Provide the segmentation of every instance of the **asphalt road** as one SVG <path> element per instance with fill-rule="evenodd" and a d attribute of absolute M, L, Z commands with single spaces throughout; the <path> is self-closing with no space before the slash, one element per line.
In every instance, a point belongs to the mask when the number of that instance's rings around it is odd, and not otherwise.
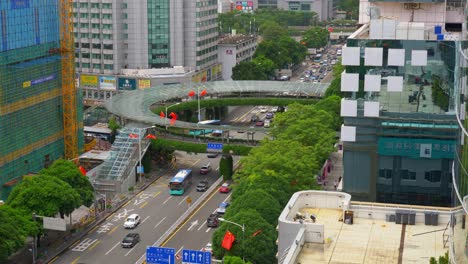
<path fill-rule="evenodd" d="M 219 157 L 215 159 L 209 159 L 203 154 L 197 155 L 179 155 L 176 168 L 172 171 L 160 178 L 130 201 L 114 214 L 110 216 L 99 226 L 92 230 L 84 237 L 71 246 L 66 252 L 61 255 L 51 263 L 70 263 L 74 264 L 83 263 L 110 263 L 114 264 L 123 263 L 121 264 L 134 263 L 146 252 L 146 247 L 154 244 L 172 225 L 187 209 L 188 205 L 186 201 L 187 197 L 191 198 L 194 203 L 203 193 L 196 191 L 195 185 L 201 180 L 207 180 L 211 186 L 218 178 L 218 171 Z M 181 168 L 191 168 L 193 171 L 193 184 L 183 196 L 169 196 L 168 185 L 170 178 Z M 122 248 L 120 244 L 125 235 L 132 232 L 136 232 L 140 234 L 141 240 L 134 248 Z M 132 213 L 136 213 L 140 215 L 142 221 L 139 226 L 132 230 L 124 229 L 123 224 L 126 217 Z M 212 164 L 213 170 L 209 175 L 199 175 L 199 168 L 209 162 Z M 203 237 L 200 241 L 206 243 L 208 238 Z M 207 205 L 211 211 L 212 204 Z M 195 241 L 199 238 L 193 238 Z"/>

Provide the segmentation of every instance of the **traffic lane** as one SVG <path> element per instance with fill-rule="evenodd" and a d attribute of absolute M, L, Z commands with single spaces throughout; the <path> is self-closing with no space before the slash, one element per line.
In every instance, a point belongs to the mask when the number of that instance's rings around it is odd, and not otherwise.
<path fill-rule="evenodd" d="M 177 169 L 164 176 L 159 179 L 144 191 L 140 193 L 114 214 L 110 216 L 107 220 L 70 248 L 67 254 L 62 255 L 61 260 L 57 263 L 71 263 L 77 260 L 94 262 L 102 260 L 113 259 L 118 263 L 127 263 L 121 259 L 121 255 L 128 256 L 134 252 L 140 252 L 137 248 L 125 251 L 119 250 L 120 243 L 124 236 L 131 231 L 123 229 L 123 223 L 128 215 L 132 213 L 138 213 L 142 220 L 142 224 L 135 229 L 135 231 L 142 230 L 147 234 L 158 237 L 163 234 L 182 213 L 186 208 L 176 208 L 174 204 L 168 202 L 172 199 L 169 194 L 168 183 L 170 178 L 175 174 L 178 169 L 190 167 L 196 174 L 200 167 L 195 165 L 201 160 L 205 158 L 198 158 L 190 160 L 179 159 L 180 163 Z M 87 249 L 91 250 L 96 249 L 91 255 L 87 254 Z M 142 237 L 142 243 L 146 243 L 146 235 Z M 153 198 L 160 197 L 156 202 L 152 202 Z M 166 216 L 160 212 L 171 212 Z M 199 196 L 194 195 L 193 199 L 196 200 Z M 158 240 L 154 239 L 151 244 Z M 212 185 L 213 180 L 209 180 Z M 145 221 L 149 223 L 147 227 Z M 107 237 L 102 235 L 107 233 Z M 155 227 L 151 227 L 153 223 Z"/>
<path fill-rule="evenodd" d="M 176 253 L 182 256 L 182 249 L 199 250 L 205 247 L 206 243 L 211 243 L 212 235 L 216 228 L 211 228 L 206 226 L 206 221 L 209 215 L 216 212 L 216 210 L 221 202 L 229 200 L 231 194 L 221 194 L 217 189 L 203 205 L 195 211 L 195 212 L 190 218 L 186 220 L 182 226 L 161 246 L 167 247 L 175 249 Z M 180 260 L 175 263 L 181 263 L 181 260 Z"/>

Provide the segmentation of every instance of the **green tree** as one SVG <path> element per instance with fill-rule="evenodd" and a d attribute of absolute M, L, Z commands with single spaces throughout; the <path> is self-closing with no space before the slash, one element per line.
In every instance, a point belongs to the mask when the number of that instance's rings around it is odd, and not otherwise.
<path fill-rule="evenodd" d="M 319 27 L 312 27 L 304 33 L 303 38 L 300 42 L 305 43 L 306 47 L 311 48 L 321 48 L 327 45 L 328 41 L 329 33 L 326 29 Z"/>
<path fill-rule="evenodd" d="M 236 65 L 232 70 L 232 79 L 235 80 L 267 80 L 268 76 L 263 72 L 261 68 L 257 67 L 257 65 L 253 62 L 245 62 L 245 61 Z"/>
<path fill-rule="evenodd" d="M 70 185 L 80 196 L 82 203 L 87 207 L 91 206 L 94 201 L 94 189 L 88 178 L 82 174 L 78 168 L 72 161 L 66 160 L 57 160 L 48 168 L 44 169 L 39 173 L 42 175 L 47 175 L 59 178 Z"/>
<path fill-rule="evenodd" d="M 213 253 L 217 258 L 221 258 L 224 256 L 234 256 L 245 257 L 245 260 L 254 263 L 274 263 L 277 261 L 275 257 L 276 251 L 276 232 L 275 228 L 263 219 L 258 212 L 251 209 L 247 210 L 243 210 L 228 220 L 245 226 L 245 231 L 244 236 L 241 228 L 235 225 L 229 223 L 223 222 L 213 235 Z M 235 241 L 230 251 L 228 251 L 221 247 L 222 241 L 227 230 L 234 234 L 235 238 Z M 253 234 L 258 231 L 257 235 Z"/>
<path fill-rule="evenodd" d="M 241 160 L 242 172 L 243 175 L 258 175 L 265 178 L 268 175 L 280 175 L 289 183 L 282 188 L 291 188 L 292 192 L 305 189 L 319 189 L 315 176 L 320 167 L 318 158 L 313 147 L 305 146 L 299 142 L 292 140 L 277 139 L 275 140 L 264 140 L 260 146 L 252 149 L 248 157 Z"/>
<path fill-rule="evenodd" d="M 335 138 L 334 123 L 329 121 L 334 119 L 334 115 L 324 110 L 318 110 L 314 105 L 301 105 L 296 103 L 288 106 L 288 112 L 278 114 L 275 118 L 275 126 L 270 130 L 270 134 L 277 140 L 292 140 L 295 142 L 301 142 L 303 145 L 312 147 L 310 149 L 314 154 L 316 161 L 321 161 L 325 159 L 333 149 L 333 147 L 336 141 Z"/>
<path fill-rule="evenodd" d="M 447 251 L 444 255 L 445 256 L 439 256 L 438 260 L 437 260 L 433 257 L 430 258 L 430 264 L 448 264 L 450 263 L 448 253 Z"/>
<path fill-rule="evenodd" d="M 269 59 L 274 62 L 276 69 L 280 69 L 285 68 L 293 62 L 289 55 L 287 47 L 281 46 L 278 41 L 262 41 L 258 46 L 255 52 L 254 58 L 261 56 L 265 56 L 264 57 Z M 234 68 L 233 71 L 234 73 Z"/>
<path fill-rule="evenodd" d="M 226 264 L 245 264 L 241 257 L 235 256 L 225 256 L 223 260 L 223 263 Z M 245 262 L 248 264 L 250 263 L 251 264 L 251 262 Z"/>
<path fill-rule="evenodd" d="M 343 11 L 346 11 L 346 18 L 349 19 L 353 20 L 357 20 L 359 15 L 359 0 L 339 0 L 338 3 L 338 8 Z"/>
<path fill-rule="evenodd" d="M 23 181 L 14 188 L 7 200 L 7 204 L 14 208 L 24 209 L 31 213 L 35 213 L 42 216 L 55 217 L 58 212 L 63 219 L 65 215 L 69 215 L 82 204 L 79 194 L 67 183 L 56 177 L 45 175 L 38 175 L 36 176 L 25 177 Z"/>
<path fill-rule="evenodd" d="M 334 65 L 332 74 L 333 78 L 333 79 L 330 85 L 325 92 L 325 97 L 327 97 L 335 95 L 339 96 L 341 98 L 343 97 L 343 93 L 341 91 L 341 75 L 345 68 L 344 67 L 341 63 L 341 60 L 340 60 Z"/>
<path fill-rule="evenodd" d="M 26 241 L 27 236 L 31 235 L 32 236 L 36 235 L 39 231 L 38 225 L 36 225 L 32 219 L 32 215 L 24 211 L 12 208 L 8 205 L 0 206 L 0 222 L 2 223 L 0 226 L 0 263 L 6 263 L 9 256 L 16 252 L 23 247 Z"/>
<path fill-rule="evenodd" d="M 115 117 L 113 116 L 109 118 L 108 124 L 108 128 L 111 129 L 111 137 L 110 142 L 113 143 L 115 139 L 115 135 L 117 134 L 117 130 L 120 129 L 120 125 L 117 122 Z"/>
<path fill-rule="evenodd" d="M 161 164 L 169 162 L 172 160 L 176 148 L 168 143 L 168 142 L 164 140 L 159 139 L 157 140 L 151 140 L 151 144 L 149 150 L 149 155 L 151 159 Z"/>
<path fill-rule="evenodd" d="M 252 61 L 253 64 L 264 73 L 267 78 L 271 76 L 274 76 L 274 70 L 276 69 L 275 64 L 272 60 L 267 58 L 263 55 L 262 55 L 255 57 Z"/>
<path fill-rule="evenodd" d="M 228 209 L 225 216 L 228 220 L 238 213 L 244 210 L 251 209 L 257 211 L 262 217 L 264 219 L 273 226 L 276 226 L 277 224 L 278 215 L 281 213 L 282 209 L 277 199 L 275 198 L 265 190 L 261 189 L 253 189 L 249 190 L 242 195 L 242 199 L 238 199 L 234 200 Z"/>
<path fill-rule="evenodd" d="M 290 37 L 282 37 L 280 38 L 279 39 L 279 45 L 286 48 L 293 64 L 298 64 L 302 62 L 307 54 L 307 49 L 306 47 Z"/>
<path fill-rule="evenodd" d="M 281 26 L 277 23 L 273 21 L 268 21 L 261 25 L 260 30 L 262 36 L 264 41 L 274 41 L 282 37 L 288 37 L 287 32 L 284 27 Z"/>
<path fill-rule="evenodd" d="M 233 160 L 232 156 L 228 154 L 224 154 L 220 160 L 219 167 L 220 174 L 222 175 L 224 180 L 230 180 L 232 179 L 233 169 Z"/>
<path fill-rule="evenodd" d="M 341 99 L 340 97 L 336 95 L 332 95 L 332 96 L 327 97 L 319 101 L 315 104 L 315 108 L 318 110 L 323 110 L 330 114 L 332 117 L 332 122 L 330 122 L 332 125 L 332 129 L 336 130 L 334 131 L 339 131 L 342 123 L 342 118 L 340 117 L 341 105 Z"/>

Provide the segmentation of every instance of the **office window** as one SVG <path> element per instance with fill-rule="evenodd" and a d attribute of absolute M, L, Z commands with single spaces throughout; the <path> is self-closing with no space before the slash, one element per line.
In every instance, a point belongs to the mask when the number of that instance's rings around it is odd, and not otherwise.
<path fill-rule="evenodd" d="M 109 54 L 104 54 L 104 56 L 103 56 L 105 60 L 113 60 L 113 55 Z"/>
<path fill-rule="evenodd" d="M 101 48 L 101 44 L 92 44 L 92 48 L 95 49 L 100 49 Z"/>
<path fill-rule="evenodd" d="M 430 172 L 425 172 L 425 180 L 429 181 L 430 182 L 440 182 L 441 180 L 441 171 L 428 171 Z"/>
<path fill-rule="evenodd" d="M 82 63 L 82 68 L 90 68 L 90 64 L 88 63 Z"/>
<path fill-rule="evenodd" d="M 416 180 L 416 172 L 414 172 L 407 170 L 401 170 L 400 172 L 401 176 L 401 179 L 408 180 Z"/>
<path fill-rule="evenodd" d="M 102 29 L 112 29 L 112 24 L 102 24 Z"/>
<path fill-rule="evenodd" d="M 93 59 L 100 59 L 101 58 L 101 54 L 94 54 L 94 53 L 91 55 Z"/>
<path fill-rule="evenodd" d="M 94 23 L 92 25 L 93 30 L 94 29 L 99 29 L 100 28 L 100 24 Z"/>
<path fill-rule="evenodd" d="M 89 28 L 89 24 L 87 23 L 81 23 L 80 26 L 80 28 Z"/>
<path fill-rule="evenodd" d="M 98 8 L 99 9 L 100 8 L 99 3 L 91 3 L 91 8 Z"/>
<path fill-rule="evenodd" d="M 105 64 L 104 67 L 105 70 L 113 70 L 113 65 L 111 64 Z"/>
<path fill-rule="evenodd" d="M 103 3 L 102 5 L 102 9 L 112 9 L 112 3 Z"/>
<path fill-rule="evenodd" d="M 93 64 L 93 69 L 100 69 L 101 67 L 101 65 L 99 64 Z"/>
<path fill-rule="evenodd" d="M 122 9 L 127 9 L 128 8 L 128 4 L 126 3 L 122 3 Z"/>
<path fill-rule="evenodd" d="M 101 38 L 100 37 L 100 34 L 94 33 L 92 34 L 92 38 L 97 39 Z"/>
<path fill-rule="evenodd" d="M 91 16 L 91 18 L 98 19 L 100 18 L 100 14 L 96 13 L 92 13 Z"/>
<path fill-rule="evenodd" d="M 81 13 L 80 16 L 80 18 L 88 18 L 89 14 L 88 16 L 88 13 Z"/>
<path fill-rule="evenodd" d="M 88 38 L 89 36 L 89 34 L 87 33 L 81 33 L 80 36 L 80 38 Z"/>
<path fill-rule="evenodd" d="M 112 19 L 112 14 L 102 14 L 102 18 L 105 19 Z"/>
<path fill-rule="evenodd" d="M 391 179 L 392 177 L 392 173 L 393 171 L 389 169 L 380 169 L 379 172 L 379 176 L 380 178 Z"/>
<path fill-rule="evenodd" d="M 80 8 L 88 8 L 88 3 L 80 3 Z"/>

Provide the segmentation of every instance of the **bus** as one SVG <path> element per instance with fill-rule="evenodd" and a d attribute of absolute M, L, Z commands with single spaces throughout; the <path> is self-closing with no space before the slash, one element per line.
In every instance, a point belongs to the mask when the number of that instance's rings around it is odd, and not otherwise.
<path fill-rule="evenodd" d="M 203 125 L 220 125 L 221 123 L 221 121 L 219 120 L 204 120 L 206 121 L 202 121 L 198 122 L 198 124 Z"/>
<path fill-rule="evenodd" d="M 186 189 L 191 185 L 192 181 L 192 170 L 190 169 L 181 169 L 183 170 L 179 170 L 177 174 L 170 180 L 169 184 L 170 192 L 169 190 L 170 195 L 183 195 Z"/>
<path fill-rule="evenodd" d="M 189 135 L 197 136 L 202 135 L 209 134 L 213 132 L 213 130 L 211 129 L 201 129 L 197 130 L 191 130 L 189 131 Z"/>

